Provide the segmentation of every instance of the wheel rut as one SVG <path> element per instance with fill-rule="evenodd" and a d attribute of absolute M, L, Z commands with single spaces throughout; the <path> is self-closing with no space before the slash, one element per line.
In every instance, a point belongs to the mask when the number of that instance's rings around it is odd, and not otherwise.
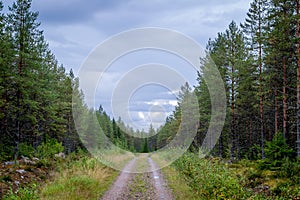
<path fill-rule="evenodd" d="M 172 194 L 168 188 L 167 183 L 164 178 L 156 163 L 149 157 L 144 156 L 141 158 L 137 157 L 132 160 L 126 164 L 124 168 L 111 187 L 104 195 L 101 199 L 104 200 L 172 200 L 173 198 Z M 147 172 L 141 173 L 132 173 L 135 172 L 140 171 L 141 165 Z"/>

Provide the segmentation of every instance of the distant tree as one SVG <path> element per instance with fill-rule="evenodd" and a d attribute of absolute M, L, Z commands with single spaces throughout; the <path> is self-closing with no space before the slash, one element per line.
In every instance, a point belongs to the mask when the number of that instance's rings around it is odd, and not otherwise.
<path fill-rule="evenodd" d="M 151 123 L 148 131 L 149 138 L 148 136 L 148 146 L 149 146 L 148 148 L 150 152 L 152 152 L 157 150 L 157 140 L 156 131 L 153 126 Z"/>

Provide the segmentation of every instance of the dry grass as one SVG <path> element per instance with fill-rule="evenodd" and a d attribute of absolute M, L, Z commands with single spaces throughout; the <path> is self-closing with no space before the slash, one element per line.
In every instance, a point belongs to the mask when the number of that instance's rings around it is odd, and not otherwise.
<path fill-rule="evenodd" d="M 97 157 L 100 161 L 106 164 L 106 165 L 118 170 L 122 170 L 125 165 L 136 156 L 133 153 L 121 150 L 102 150 L 98 153 L 96 154 L 98 155 Z"/>
<path fill-rule="evenodd" d="M 149 155 L 148 153 L 140 153 L 136 155 L 136 162 L 134 172 L 139 173 L 143 173 L 149 171 L 148 159 Z"/>
<path fill-rule="evenodd" d="M 56 174 L 54 179 L 43 186 L 40 190 L 40 195 L 41 199 L 50 200 L 55 200 L 59 199 L 70 200 L 93 199 L 97 199 L 104 194 L 104 193 L 109 187 L 117 175 L 118 173 L 111 169 L 104 166 L 95 159 L 93 158 L 83 158 L 78 161 L 76 161 L 66 168 L 57 173 Z"/>

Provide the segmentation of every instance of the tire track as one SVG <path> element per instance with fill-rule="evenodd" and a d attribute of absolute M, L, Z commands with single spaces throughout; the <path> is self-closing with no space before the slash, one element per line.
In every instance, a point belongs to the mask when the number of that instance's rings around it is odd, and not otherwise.
<path fill-rule="evenodd" d="M 104 200 L 134 200 L 132 199 L 141 200 L 172 200 L 173 196 L 168 188 L 166 183 L 160 170 L 156 163 L 149 157 L 145 156 L 141 156 L 133 159 L 126 165 L 111 187 L 104 195 L 101 199 Z M 147 167 L 142 169 L 148 168 L 146 173 L 132 173 L 140 166 Z"/>
<path fill-rule="evenodd" d="M 122 197 L 126 192 L 127 188 L 127 184 L 135 177 L 135 174 L 131 173 L 134 167 L 136 162 L 136 158 L 134 158 L 127 164 L 126 164 L 124 168 L 111 187 L 108 191 L 106 191 L 104 195 L 101 199 L 104 200 L 115 200 L 122 199 Z"/>
<path fill-rule="evenodd" d="M 148 160 L 149 165 L 152 172 L 151 174 L 152 176 L 152 183 L 154 186 L 156 197 L 156 199 L 160 199 L 169 200 L 173 199 L 172 195 L 170 191 L 167 187 L 167 185 L 159 168 L 153 160 L 149 157 Z"/>

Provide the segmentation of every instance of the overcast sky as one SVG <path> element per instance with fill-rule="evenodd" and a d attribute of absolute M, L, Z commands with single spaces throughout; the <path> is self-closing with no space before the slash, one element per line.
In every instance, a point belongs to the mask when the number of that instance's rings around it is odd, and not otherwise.
<path fill-rule="evenodd" d="M 157 27 L 166 28 L 181 32 L 192 38 L 205 48 L 205 46 L 209 38 L 214 38 L 218 32 L 224 31 L 233 19 L 238 23 L 243 22 L 249 7 L 249 2 L 244 0 L 140 0 L 33 0 L 32 5 L 32 10 L 39 11 L 39 19 L 46 39 L 59 62 L 63 64 L 68 70 L 72 68 L 76 75 L 83 62 L 90 52 L 100 43 L 111 36 L 130 29 L 148 27 Z M 134 123 L 134 127 L 147 129 L 150 122 L 154 123 L 155 127 L 159 127 L 166 115 L 170 113 L 176 103 L 176 94 L 167 88 L 156 85 L 149 85 L 140 88 L 136 91 L 133 91 L 130 101 L 130 115 Z M 166 64 L 170 64 L 169 60 L 172 60 L 173 66 L 177 59 L 175 68 L 180 68 L 185 64 L 173 56 L 167 54 L 148 51 L 138 54 L 130 55 L 119 60 L 110 69 L 98 87 L 99 93 L 96 100 L 97 104 L 102 104 L 107 112 L 111 114 L 111 107 L 109 102 L 112 94 L 112 90 L 116 87 L 114 83 L 118 82 L 125 72 L 139 65 L 152 62 Z M 187 76 L 191 85 L 195 84 L 196 72 Z M 11 5 L 12 0 L 4 1 L 5 6 Z M 179 73 L 192 73 L 184 70 Z"/>

